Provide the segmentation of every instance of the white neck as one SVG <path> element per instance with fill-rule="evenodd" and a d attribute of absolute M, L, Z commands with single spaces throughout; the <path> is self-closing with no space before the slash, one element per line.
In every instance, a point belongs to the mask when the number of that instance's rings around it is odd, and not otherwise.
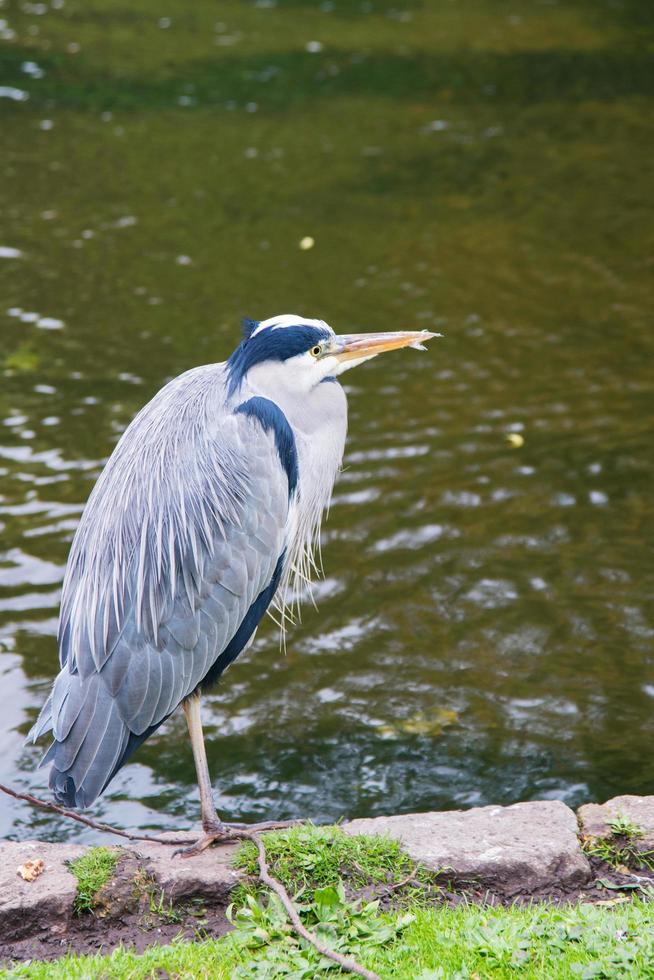
<path fill-rule="evenodd" d="M 247 374 L 241 393 L 243 399 L 257 395 L 268 398 L 277 404 L 284 413 L 294 434 L 298 455 L 299 477 L 297 491 L 290 508 L 287 529 L 287 549 L 288 559 L 279 592 L 281 602 L 286 601 L 291 584 L 297 600 L 302 582 L 307 583 L 316 567 L 314 555 L 318 542 L 321 522 L 324 511 L 328 508 L 336 478 L 342 462 L 347 428 L 347 401 L 341 385 L 336 382 L 325 381 L 304 392 L 288 389 L 285 373 L 275 363 L 267 363 L 253 367 Z"/>

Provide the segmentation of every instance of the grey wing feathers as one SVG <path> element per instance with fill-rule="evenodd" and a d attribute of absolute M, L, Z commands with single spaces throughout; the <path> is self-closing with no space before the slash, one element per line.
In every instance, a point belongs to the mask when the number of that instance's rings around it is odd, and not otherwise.
<path fill-rule="evenodd" d="M 191 371 L 162 390 L 128 428 L 93 491 L 74 541 L 64 584 L 59 638 L 62 669 L 30 735 L 34 740 L 51 728 L 54 741 L 43 762 L 52 762 L 50 781 L 57 799 L 69 805 L 88 806 L 119 767 L 127 752 L 165 719 L 198 686 L 233 637 L 255 599 L 269 585 L 283 549 L 288 505 L 288 482 L 271 434 L 243 415 L 234 415 L 213 393 L 220 385 L 220 365 Z"/>

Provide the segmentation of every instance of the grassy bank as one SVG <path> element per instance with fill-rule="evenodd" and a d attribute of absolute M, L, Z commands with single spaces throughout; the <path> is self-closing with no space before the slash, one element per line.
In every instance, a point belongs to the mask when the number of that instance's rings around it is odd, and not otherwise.
<path fill-rule="evenodd" d="M 654 909 L 638 899 L 611 908 L 582 905 L 559 911 L 543 905 L 525 909 L 489 909 L 474 907 L 415 909 L 413 921 L 387 946 L 371 946 L 358 954 L 359 961 L 382 976 L 399 980 L 461 980 L 472 977 L 578 979 L 654 976 Z M 280 933 L 269 944 L 263 936 L 257 949 L 244 942 L 240 929 L 219 941 L 179 942 L 163 948 L 154 946 L 140 957 L 120 949 L 108 956 L 66 957 L 55 963 L 35 963 L 17 968 L 5 976 L 28 977 L 37 980 L 73 980 L 77 978 L 117 978 L 121 980 L 159 977 L 192 978 L 290 978 L 304 980 L 339 974 L 337 968 L 323 971 L 317 956 L 292 943 Z M 399 915 L 380 916 L 378 920 L 394 929 Z"/>
<path fill-rule="evenodd" d="M 474 977 L 575 978 L 654 977 L 654 905 L 648 892 L 629 899 L 617 893 L 615 899 L 594 905 L 586 903 L 560 908 L 545 904 L 522 908 L 493 908 L 463 903 L 456 907 L 439 904 L 440 887 L 436 877 L 416 869 L 393 841 L 371 838 L 350 838 L 334 828 L 299 828 L 291 832 L 269 835 L 266 842 L 271 867 L 293 895 L 305 923 L 334 948 L 352 956 L 382 977 L 400 980 L 461 980 Z M 86 956 L 67 955 L 55 963 L 32 962 L 14 967 L 2 975 L 45 980 L 71 980 L 75 978 L 191 978 L 301 980 L 340 975 L 338 969 L 294 937 L 281 904 L 260 891 L 253 878 L 252 884 L 240 888 L 228 913 L 235 929 L 221 940 L 207 938 L 200 927 L 195 941 L 179 940 L 166 947 L 153 946 L 142 955 L 119 949 L 108 955 Z M 247 871 L 255 869 L 254 849 L 248 845 L 240 850 L 237 863 Z"/>

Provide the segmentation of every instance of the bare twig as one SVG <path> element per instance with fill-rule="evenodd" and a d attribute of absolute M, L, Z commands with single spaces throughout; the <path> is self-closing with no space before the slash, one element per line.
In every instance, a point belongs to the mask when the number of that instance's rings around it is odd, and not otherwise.
<path fill-rule="evenodd" d="M 258 850 L 259 879 L 277 894 L 287 913 L 296 932 L 322 955 L 337 963 L 343 969 L 362 977 L 366 980 L 382 980 L 379 976 L 363 967 L 354 960 L 339 953 L 324 944 L 303 925 L 296 909 L 288 893 L 280 881 L 274 878 L 269 871 L 264 845 L 257 835 L 240 827 L 233 827 L 224 835 L 223 840 L 236 840 L 243 839 L 252 841 Z M 40 799 L 30 794 L 18 792 L 0 783 L 0 790 L 13 798 L 22 800 L 38 808 L 64 816 L 97 830 L 121 836 L 129 840 L 154 842 L 161 844 L 188 844 L 188 839 L 170 838 L 134 834 L 91 819 L 52 803 Z M 270 830 L 275 825 L 271 823 Z"/>
<path fill-rule="evenodd" d="M 99 831 L 114 834 L 130 840 L 154 842 L 164 844 L 188 844 L 188 838 L 165 838 L 149 835 L 132 834 L 128 832 L 94 820 L 64 808 L 56 804 L 42 800 L 30 794 L 16 791 L 0 783 L 0 790 L 13 798 L 26 801 L 33 806 L 64 816 Z"/>
<path fill-rule="evenodd" d="M 385 890 L 389 894 L 398 890 L 404 886 L 411 883 L 416 883 L 416 875 L 418 871 L 418 865 L 415 865 L 412 871 L 407 877 L 396 883 L 393 883 L 385 886 Z"/>

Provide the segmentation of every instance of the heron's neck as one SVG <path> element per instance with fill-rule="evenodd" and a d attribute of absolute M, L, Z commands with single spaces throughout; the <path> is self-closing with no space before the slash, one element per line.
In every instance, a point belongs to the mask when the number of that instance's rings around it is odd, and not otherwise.
<path fill-rule="evenodd" d="M 347 426 L 347 404 L 345 394 L 340 384 L 332 381 L 322 382 L 306 393 L 289 392 L 281 385 L 275 385 L 270 377 L 256 378 L 251 381 L 248 377 L 246 398 L 259 395 L 274 401 L 284 413 L 294 434 L 298 456 L 298 488 L 289 512 L 288 543 L 289 561 L 281 590 L 282 596 L 290 584 L 293 592 L 298 593 L 300 583 L 297 579 L 306 579 L 310 575 L 313 549 L 317 544 L 323 513 L 329 505 L 334 484 L 342 462 Z M 290 582 L 293 565 L 297 572 L 296 581 Z"/>
<path fill-rule="evenodd" d="M 340 384 L 334 380 L 327 380 L 316 385 L 307 392 L 299 391 L 294 387 L 288 387 L 288 372 L 280 365 L 268 364 L 255 366 L 247 374 L 239 394 L 239 399 L 244 400 L 253 396 L 262 396 L 275 402 L 284 413 L 299 443 L 316 444 L 317 452 L 330 456 L 337 455 L 337 469 L 341 462 L 345 439 L 347 419 L 347 406 L 344 392 Z M 298 451 L 303 451 L 298 443 Z"/>

